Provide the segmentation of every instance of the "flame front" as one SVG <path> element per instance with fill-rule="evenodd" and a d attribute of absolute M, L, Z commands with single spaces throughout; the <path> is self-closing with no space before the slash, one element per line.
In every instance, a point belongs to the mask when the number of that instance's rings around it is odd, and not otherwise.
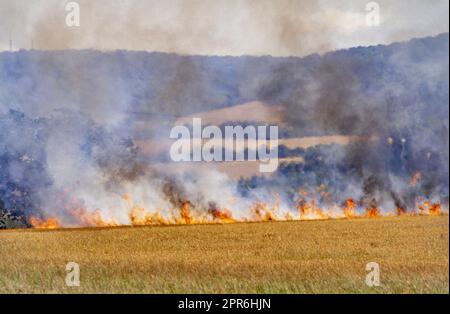
<path fill-rule="evenodd" d="M 61 226 L 57 218 L 51 217 L 47 219 L 43 220 L 36 217 L 30 217 L 29 221 L 31 225 L 33 228 L 42 229 L 56 229 L 61 227 Z"/>
<path fill-rule="evenodd" d="M 286 209 L 280 210 L 280 198 L 275 194 L 273 203 L 264 202 L 257 200 L 250 207 L 247 214 L 238 218 L 233 216 L 233 212 L 227 208 L 211 208 L 206 211 L 198 209 L 189 201 L 182 201 L 179 207 L 169 214 L 165 214 L 158 209 L 152 211 L 136 203 L 131 193 L 126 193 L 122 197 L 128 208 L 128 215 L 129 223 L 119 223 L 119 219 L 114 218 L 106 219 L 99 208 L 91 211 L 85 208 L 75 208 L 70 211 L 71 218 L 77 222 L 70 224 L 65 224 L 54 217 L 43 219 L 35 217 L 29 218 L 29 222 L 32 227 L 42 229 L 55 229 L 63 227 L 111 227 L 123 225 L 139 226 L 160 225 L 205 224 L 217 224 L 241 222 L 258 222 L 304 220 L 375 218 L 384 216 L 417 215 L 427 215 L 434 216 L 446 213 L 442 208 L 441 204 L 417 197 L 416 207 L 413 211 L 407 212 L 401 208 L 396 208 L 391 211 L 383 211 L 374 204 L 364 207 L 352 198 L 347 199 L 341 206 L 335 204 L 319 206 L 320 200 L 312 198 L 304 191 L 299 191 L 299 196 L 295 210 Z"/>

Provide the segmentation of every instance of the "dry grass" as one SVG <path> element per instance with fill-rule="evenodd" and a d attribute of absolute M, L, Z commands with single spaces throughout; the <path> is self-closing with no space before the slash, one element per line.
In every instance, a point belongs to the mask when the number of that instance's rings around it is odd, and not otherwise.
<path fill-rule="evenodd" d="M 142 292 L 149 293 L 317 293 L 449 293 L 449 225 L 448 216 L 435 217 L 414 217 L 321 221 L 236 224 L 230 225 L 211 225 L 70 230 L 41 231 L 33 230 L 0 231 L 0 292 L 55 293 L 101 292 L 114 293 Z M 365 265 L 372 261 L 378 262 L 381 269 L 381 287 L 371 288 L 365 285 Z M 81 287 L 65 287 L 65 265 L 70 261 L 77 262 L 81 268 Z"/>

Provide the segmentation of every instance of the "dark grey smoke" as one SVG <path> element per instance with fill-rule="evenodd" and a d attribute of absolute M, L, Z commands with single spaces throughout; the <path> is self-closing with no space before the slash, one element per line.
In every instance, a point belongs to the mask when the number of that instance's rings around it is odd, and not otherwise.
<path fill-rule="evenodd" d="M 356 48 L 340 52 L 306 58 L 299 62 L 286 61 L 273 67 L 272 74 L 259 86 L 258 99 L 283 104 L 288 110 L 288 116 L 292 134 L 298 135 L 339 134 L 373 137 L 373 140 L 340 147 L 339 160 L 336 160 L 336 150 L 323 150 L 322 154 L 328 170 L 326 178 L 321 178 L 316 184 L 326 183 L 340 194 L 343 186 L 355 181 L 362 191 L 361 204 L 365 207 L 393 202 L 396 206 L 404 209 L 413 207 L 417 195 L 429 198 L 448 198 L 449 123 L 448 114 L 448 35 L 384 47 Z M 419 188 L 408 188 L 409 180 L 419 170 L 422 174 Z M 334 176 L 343 177 L 344 183 L 329 179 Z M 329 164 L 339 167 L 334 170 Z"/>

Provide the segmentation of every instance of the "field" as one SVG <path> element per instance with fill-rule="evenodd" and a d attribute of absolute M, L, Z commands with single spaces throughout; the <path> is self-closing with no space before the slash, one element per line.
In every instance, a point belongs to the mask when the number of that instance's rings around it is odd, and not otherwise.
<path fill-rule="evenodd" d="M 252 293 L 449 293 L 449 219 L 446 215 L 437 217 L 402 217 L 344 220 L 256 223 L 154 227 L 126 227 L 103 229 L 57 230 L 14 230 L 0 231 L 0 293 Z M 80 287 L 69 287 L 65 286 L 66 264 L 73 261 L 79 264 L 81 270 Z M 370 262 L 376 262 L 380 265 L 381 287 L 370 287 L 365 284 L 366 266 Z"/>

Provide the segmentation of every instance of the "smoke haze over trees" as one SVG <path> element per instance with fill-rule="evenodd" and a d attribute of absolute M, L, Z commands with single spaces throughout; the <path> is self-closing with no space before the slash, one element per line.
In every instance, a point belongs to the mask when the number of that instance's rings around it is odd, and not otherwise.
<path fill-rule="evenodd" d="M 362 47 L 299 58 L 184 56 L 172 54 L 118 51 L 104 53 L 96 51 L 25 51 L 0 53 L 0 208 L 17 214 L 36 215 L 58 214 L 66 207 L 65 194 L 69 190 L 76 195 L 77 207 L 86 205 L 90 208 L 110 207 L 108 193 L 123 193 L 129 186 L 139 184 L 143 190 L 152 191 L 148 201 L 159 204 L 172 202 L 163 191 L 168 182 L 182 190 L 183 198 L 196 199 L 199 203 L 218 202 L 219 192 L 191 188 L 193 183 L 208 186 L 209 180 L 201 174 L 186 181 L 147 171 L 133 142 L 137 139 L 167 138 L 172 124 L 178 117 L 256 100 L 284 107 L 288 113 L 283 136 L 353 135 L 377 139 L 344 146 L 340 145 L 313 148 L 303 153 L 305 164 L 282 166 L 272 179 L 255 179 L 235 185 L 224 179 L 228 195 L 251 195 L 269 187 L 282 193 L 287 200 L 297 186 L 327 184 L 332 194 L 341 196 L 353 194 L 367 207 L 372 202 L 410 208 L 417 194 L 432 198 L 448 199 L 449 123 L 449 94 L 448 34 L 384 46 Z M 415 189 L 408 187 L 410 178 L 418 170 L 424 178 Z"/>

